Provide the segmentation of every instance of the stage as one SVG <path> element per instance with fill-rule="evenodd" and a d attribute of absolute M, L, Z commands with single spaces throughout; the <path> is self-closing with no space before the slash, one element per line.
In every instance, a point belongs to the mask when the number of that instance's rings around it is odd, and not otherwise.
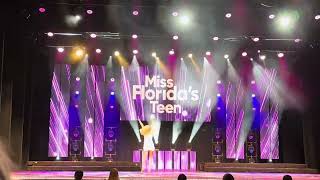
<path fill-rule="evenodd" d="M 73 179 L 73 171 L 19 171 L 12 174 L 12 179 Z M 172 180 L 176 179 L 178 175 L 182 172 L 154 172 L 150 173 L 132 172 L 124 171 L 120 173 L 120 180 L 139 180 L 143 179 L 150 180 Z M 232 173 L 236 180 L 281 180 L 285 173 Z M 189 180 L 204 179 L 221 180 L 225 172 L 183 172 L 186 174 Z M 84 171 L 84 179 L 106 179 L 110 172 L 102 171 Z M 320 174 L 290 174 L 294 180 L 320 180 Z"/>

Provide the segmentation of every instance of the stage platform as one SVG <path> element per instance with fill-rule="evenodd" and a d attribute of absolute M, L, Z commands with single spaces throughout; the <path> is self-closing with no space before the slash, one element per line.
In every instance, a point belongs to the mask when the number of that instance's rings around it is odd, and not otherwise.
<path fill-rule="evenodd" d="M 12 174 L 12 179 L 73 179 L 73 173 L 75 172 L 69 171 L 20 171 Z M 154 172 L 150 173 L 132 172 L 124 172 L 119 172 L 121 180 L 176 180 L 178 175 L 182 172 Z M 236 180 L 282 180 L 282 177 L 286 174 L 280 173 L 232 173 Z M 221 180 L 225 172 L 184 172 L 187 176 L 189 180 L 201 180 L 205 179 L 216 180 Z M 84 180 L 98 179 L 100 180 L 108 178 L 109 172 L 105 171 L 84 171 Z M 290 174 L 294 180 L 320 180 L 320 174 Z"/>

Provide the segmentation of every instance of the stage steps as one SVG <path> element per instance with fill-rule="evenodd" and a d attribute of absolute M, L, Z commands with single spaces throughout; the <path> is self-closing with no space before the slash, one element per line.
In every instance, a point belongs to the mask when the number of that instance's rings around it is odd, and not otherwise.
<path fill-rule="evenodd" d="M 308 168 L 306 164 L 302 164 L 280 163 L 220 163 L 209 162 L 205 163 L 200 163 L 199 169 L 202 171 L 209 172 L 254 172 L 275 173 L 301 173 L 314 174 L 319 173 L 318 170 Z"/>
<path fill-rule="evenodd" d="M 90 171 L 107 171 L 111 169 L 112 168 L 116 168 L 120 171 L 139 171 L 141 170 L 140 165 L 139 163 L 126 162 L 122 161 L 115 161 L 111 162 L 107 161 L 28 161 L 27 166 L 27 170 L 42 171 L 73 171 L 77 170 Z"/>

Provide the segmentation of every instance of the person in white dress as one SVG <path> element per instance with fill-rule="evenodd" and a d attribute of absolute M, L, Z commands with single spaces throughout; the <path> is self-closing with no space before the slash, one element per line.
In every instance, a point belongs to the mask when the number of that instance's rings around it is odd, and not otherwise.
<path fill-rule="evenodd" d="M 141 171 L 145 170 L 147 161 L 148 161 L 148 165 L 147 170 L 150 172 L 152 168 L 153 164 L 153 154 L 155 150 L 154 141 L 153 143 L 154 130 L 151 123 L 147 125 L 144 125 L 139 119 L 140 127 L 141 125 L 140 134 L 144 137 L 143 141 L 143 145 L 142 160 L 142 166 Z M 154 121 L 153 120 L 152 118 L 150 122 Z"/>

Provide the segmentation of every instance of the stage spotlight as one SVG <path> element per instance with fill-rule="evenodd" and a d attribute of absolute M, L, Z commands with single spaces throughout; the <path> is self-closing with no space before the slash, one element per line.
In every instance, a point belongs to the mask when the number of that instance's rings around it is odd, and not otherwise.
<path fill-rule="evenodd" d="M 186 117 L 188 114 L 189 113 L 185 110 L 182 111 L 182 116 Z"/>
<path fill-rule="evenodd" d="M 173 12 L 172 15 L 173 16 L 175 17 L 178 16 L 178 12 Z"/>
<path fill-rule="evenodd" d="M 253 98 L 257 96 L 254 94 L 251 95 Z"/>
<path fill-rule="evenodd" d="M 80 81 L 80 77 L 76 77 L 76 81 Z"/>
<path fill-rule="evenodd" d="M 101 49 L 97 48 L 99 49 L 96 49 L 96 53 L 100 54 L 101 53 Z"/>
<path fill-rule="evenodd" d="M 256 83 L 253 79 L 251 82 L 251 84 L 255 84 Z"/>
<path fill-rule="evenodd" d="M 91 33 L 90 36 L 92 38 L 96 38 L 97 35 L 95 33 Z"/>
<path fill-rule="evenodd" d="M 231 18 L 232 14 L 230 13 L 228 13 L 224 16 L 227 18 Z"/>
<path fill-rule="evenodd" d="M 112 91 L 111 90 L 110 95 L 115 95 L 115 93 L 116 92 Z"/>
<path fill-rule="evenodd" d="M 78 95 L 79 95 L 79 91 L 75 91 L 75 94 Z"/>
<path fill-rule="evenodd" d="M 280 58 L 284 57 L 284 53 L 278 53 L 278 57 Z"/>
<path fill-rule="evenodd" d="M 111 104 L 110 109 L 113 109 L 115 107 L 112 105 Z"/>
<path fill-rule="evenodd" d="M 191 58 L 194 56 L 190 53 L 189 55 L 188 53 L 188 57 Z"/>
<path fill-rule="evenodd" d="M 57 49 L 59 53 L 60 53 L 64 52 L 64 48 L 60 47 L 58 48 Z"/>
<path fill-rule="evenodd" d="M 80 107 L 78 106 L 80 105 L 75 105 L 76 108 Z"/>
<path fill-rule="evenodd" d="M 219 93 L 218 92 L 217 97 L 221 97 L 221 94 Z"/>
<path fill-rule="evenodd" d="M 137 51 L 136 49 L 132 51 L 134 55 L 135 54 L 138 54 L 138 49 Z"/>
<path fill-rule="evenodd" d="M 250 58 L 250 61 L 253 61 L 253 58 Z"/>
<path fill-rule="evenodd" d="M 43 7 L 41 7 L 37 10 L 39 10 L 39 12 L 43 13 L 47 10 Z"/>
<path fill-rule="evenodd" d="M 262 50 L 258 50 L 257 53 L 260 53 L 261 51 Z"/>
<path fill-rule="evenodd" d="M 269 17 L 269 19 L 274 19 L 275 17 L 275 15 L 274 14 L 270 14 Z"/>
<path fill-rule="evenodd" d="M 298 43 L 302 40 L 300 39 L 295 39 L 294 42 L 296 43 Z"/>
<path fill-rule="evenodd" d="M 156 52 L 152 52 L 152 57 L 156 58 L 157 56 Z"/>
<path fill-rule="evenodd" d="M 269 159 L 268 162 L 271 163 L 272 163 L 272 159 Z"/>
<path fill-rule="evenodd" d="M 132 37 L 133 39 L 137 39 L 138 36 L 135 34 L 133 34 Z"/>
<path fill-rule="evenodd" d="M 211 55 L 211 52 L 210 51 L 206 51 L 206 55 L 209 56 Z"/>
<path fill-rule="evenodd" d="M 221 80 L 217 80 L 217 84 L 221 84 Z"/>
<path fill-rule="evenodd" d="M 242 56 L 245 57 L 247 56 L 247 52 L 242 52 Z"/>
<path fill-rule="evenodd" d="M 94 157 L 92 155 L 91 160 L 94 160 Z"/>
<path fill-rule="evenodd" d="M 75 19 L 79 21 L 80 20 L 82 19 L 81 15 L 77 15 L 76 14 Z"/>
<path fill-rule="evenodd" d="M 211 99 L 210 99 L 206 102 L 206 106 L 209 108 L 211 105 Z M 220 94 L 217 95 L 218 96 L 219 95 L 220 98 Z"/>
<path fill-rule="evenodd" d="M 115 56 L 119 56 L 120 54 L 120 52 L 119 51 L 115 51 L 114 54 Z"/>
<path fill-rule="evenodd" d="M 110 81 L 113 82 L 116 80 L 114 78 L 110 78 Z"/>
<path fill-rule="evenodd" d="M 174 55 L 174 50 L 170 50 L 169 53 L 170 55 Z"/>
<path fill-rule="evenodd" d="M 227 55 L 226 53 L 224 56 L 225 59 L 228 59 L 229 57 L 228 53 Z"/>
<path fill-rule="evenodd" d="M 60 156 L 58 156 L 57 155 L 56 160 L 60 160 Z"/>
<path fill-rule="evenodd" d="M 173 38 L 174 40 L 178 40 L 178 36 L 176 35 L 174 35 Z"/>
<path fill-rule="evenodd" d="M 216 37 L 213 37 L 214 42 L 215 41 L 219 40 L 219 37 L 215 36 Z"/>
<path fill-rule="evenodd" d="M 87 12 L 86 13 L 90 15 L 93 14 L 93 10 L 89 9 L 85 11 Z"/>
<path fill-rule="evenodd" d="M 181 58 L 179 59 L 182 61 L 185 59 Z"/>
<path fill-rule="evenodd" d="M 190 18 L 188 16 L 184 15 L 185 16 L 181 16 L 179 20 L 181 21 L 179 22 L 183 25 L 185 25 L 189 24 L 190 20 Z"/>
<path fill-rule="evenodd" d="M 315 18 L 315 20 L 319 20 L 320 19 L 320 15 L 316 15 Z"/>
<path fill-rule="evenodd" d="M 257 37 L 253 38 L 254 43 L 255 42 L 258 42 L 260 39 Z"/>
<path fill-rule="evenodd" d="M 257 109 L 253 107 L 252 110 L 255 111 Z"/>
<path fill-rule="evenodd" d="M 82 57 L 84 55 L 84 51 L 82 49 L 78 49 L 75 51 L 75 55 L 78 57 Z"/>
<path fill-rule="evenodd" d="M 48 32 L 47 34 L 50 38 L 51 37 L 54 35 L 52 32 Z"/>
<path fill-rule="evenodd" d="M 93 119 L 91 117 L 89 118 L 88 119 L 88 123 L 91 123 L 89 124 L 93 123 Z"/>
<path fill-rule="evenodd" d="M 299 15 L 297 11 L 287 11 L 277 17 L 277 21 L 278 29 L 283 32 L 285 32 L 289 31 L 293 29 L 296 22 L 299 18 Z"/>
<path fill-rule="evenodd" d="M 139 15 L 139 12 L 136 10 L 135 10 L 131 13 L 135 16 Z"/>
<path fill-rule="evenodd" d="M 261 60 L 265 60 L 266 59 L 266 55 L 260 55 L 259 57 Z"/>

